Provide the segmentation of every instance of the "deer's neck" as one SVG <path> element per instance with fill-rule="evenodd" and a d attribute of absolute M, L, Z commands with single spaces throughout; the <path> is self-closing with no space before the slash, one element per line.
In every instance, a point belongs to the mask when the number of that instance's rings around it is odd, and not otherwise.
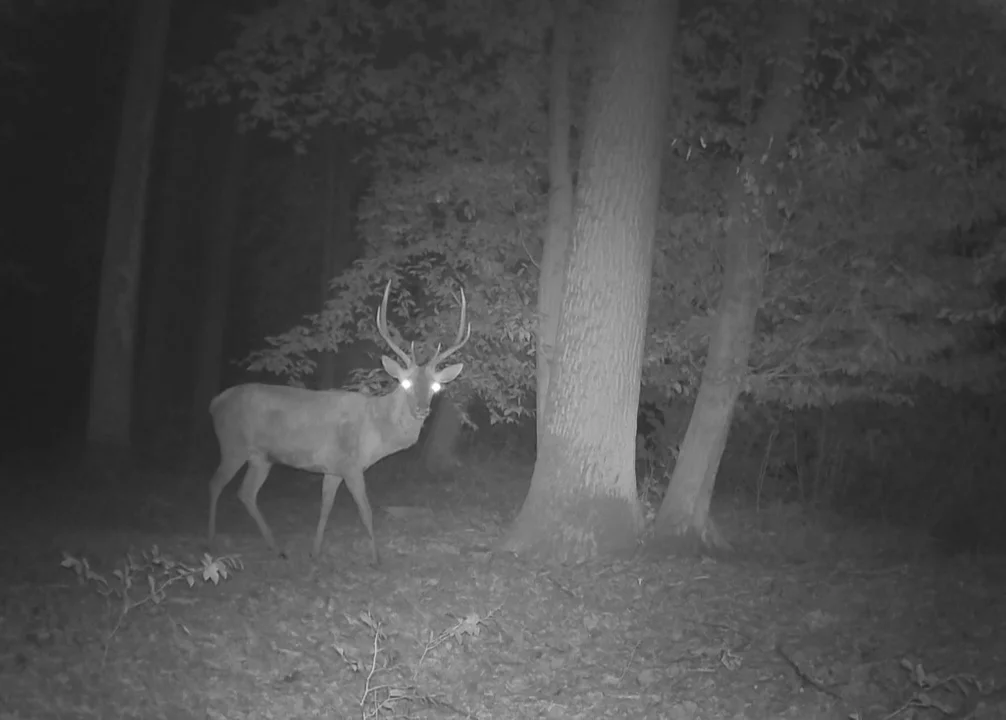
<path fill-rule="evenodd" d="M 407 392 L 399 386 L 390 394 L 376 398 L 372 406 L 371 418 L 390 452 L 395 452 L 411 446 L 418 440 L 424 421 L 413 416 L 410 410 Z"/>

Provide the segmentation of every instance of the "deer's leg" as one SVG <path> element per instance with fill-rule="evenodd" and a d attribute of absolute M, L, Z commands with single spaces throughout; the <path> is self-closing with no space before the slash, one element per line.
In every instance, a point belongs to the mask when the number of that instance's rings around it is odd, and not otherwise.
<path fill-rule="evenodd" d="M 329 474 L 325 474 L 323 478 L 322 497 L 319 520 L 312 548 L 312 556 L 316 558 L 320 556 L 322 542 L 325 528 L 338 490 L 343 480 L 341 476 Z"/>
<path fill-rule="evenodd" d="M 372 562 L 375 566 L 381 564 L 373 529 L 372 510 L 366 492 L 364 476 L 362 472 L 346 474 L 346 483 L 357 505 L 360 517 L 368 532 L 371 540 Z"/>
<path fill-rule="evenodd" d="M 227 451 L 221 448 L 221 461 L 209 484 L 209 509 L 208 542 L 212 543 L 215 536 L 215 520 L 217 509 L 217 504 L 220 494 L 235 476 L 247 460 L 242 456 L 228 456 Z"/>
<path fill-rule="evenodd" d="M 239 497 L 258 527 L 266 543 L 272 550 L 276 551 L 277 547 L 272 533 L 264 518 L 258 508 L 256 499 L 259 491 L 266 480 L 272 464 L 263 457 L 252 456 L 248 462 L 248 469 L 242 483 L 239 493 Z"/>

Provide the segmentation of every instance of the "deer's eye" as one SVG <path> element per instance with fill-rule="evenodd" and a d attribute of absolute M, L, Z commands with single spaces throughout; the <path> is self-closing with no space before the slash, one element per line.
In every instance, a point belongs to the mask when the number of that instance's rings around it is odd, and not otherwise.
<path fill-rule="evenodd" d="M 405 378 L 400 381 L 400 384 L 403 389 L 409 390 L 413 385 L 412 380 Z"/>
<path fill-rule="evenodd" d="M 433 382 L 430 387 L 431 393 L 435 394 L 441 390 L 441 384 L 437 382 Z"/>

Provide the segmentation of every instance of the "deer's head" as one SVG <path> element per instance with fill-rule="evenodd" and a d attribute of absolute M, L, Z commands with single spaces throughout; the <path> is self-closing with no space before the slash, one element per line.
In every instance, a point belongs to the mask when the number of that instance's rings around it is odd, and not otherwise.
<path fill-rule="evenodd" d="M 377 316 L 378 329 L 381 336 L 397 356 L 404 362 L 404 366 L 387 356 L 382 356 L 382 364 L 386 372 L 398 380 L 400 389 L 405 393 L 411 414 L 417 419 L 424 419 L 430 414 L 430 406 L 433 396 L 441 390 L 443 386 L 457 378 L 464 366 L 460 363 L 451 365 L 439 370 L 437 366 L 464 346 L 470 337 L 471 328 L 470 323 L 466 326 L 466 301 L 463 289 L 461 293 L 461 311 L 458 331 L 454 343 L 442 352 L 439 343 L 433 356 L 427 363 L 420 365 L 416 360 L 414 352 L 414 343 L 408 354 L 391 339 L 387 322 L 387 307 L 391 283 L 389 279 Z"/>

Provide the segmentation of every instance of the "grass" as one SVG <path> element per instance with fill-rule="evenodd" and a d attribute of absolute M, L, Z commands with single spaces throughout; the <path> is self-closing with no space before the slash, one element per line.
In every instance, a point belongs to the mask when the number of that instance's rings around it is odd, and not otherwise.
<path fill-rule="evenodd" d="M 644 550 L 631 560 L 536 568 L 490 550 L 524 499 L 531 467 L 500 456 L 471 461 L 449 479 L 414 478 L 415 457 L 406 454 L 378 464 L 368 476 L 384 566 L 369 568 L 366 536 L 348 494 L 340 494 L 318 563 L 306 557 L 321 495 L 318 479 L 277 470 L 260 495 L 260 504 L 292 559 L 273 558 L 229 487 L 221 502 L 221 546 L 208 558 L 203 547 L 207 477 L 146 476 L 135 485 L 159 489 L 85 501 L 86 488 L 73 498 L 42 478 L 22 478 L 37 490 L 6 502 L 0 559 L 0 720 L 39 718 L 669 718 L 1006 718 L 1006 562 L 999 558 L 946 558 L 912 536 L 807 514 L 793 506 L 716 508 L 717 521 L 743 551 L 725 560 L 660 557 Z"/>

